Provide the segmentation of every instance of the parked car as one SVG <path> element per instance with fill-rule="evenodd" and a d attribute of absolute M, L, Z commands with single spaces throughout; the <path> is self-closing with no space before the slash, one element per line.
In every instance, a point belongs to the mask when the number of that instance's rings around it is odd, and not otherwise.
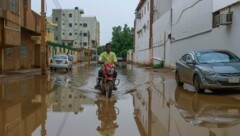
<path fill-rule="evenodd" d="M 204 89 L 212 89 L 235 88 L 240 88 L 240 58 L 236 55 L 229 51 L 225 50 L 208 50 L 204 51 L 192 51 L 182 56 L 176 63 L 176 69 L 175 78 L 178 85 L 178 86 L 182 86 L 184 82 L 193 85 L 198 92 L 204 92 Z"/>
<path fill-rule="evenodd" d="M 50 65 L 50 69 L 55 69 L 53 70 L 60 69 L 66 69 L 67 71 L 72 70 L 72 64 L 73 64 L 72 60 L 73 60 L 70 56 L 66 55 L 55 55 L 51 60 Z"/>

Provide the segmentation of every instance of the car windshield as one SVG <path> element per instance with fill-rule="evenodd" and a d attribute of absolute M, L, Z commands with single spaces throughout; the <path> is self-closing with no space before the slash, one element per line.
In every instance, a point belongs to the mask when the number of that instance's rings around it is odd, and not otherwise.
<path fill-rule="evenodd" d="M 67 59 L 67 57 L 65 56 L 54 56 L 53 59 Z"/>
<path fill-rule="evenodd" d="M 197 52 L 196 55 L 197 59 L 199 62 L 200 63 L 223 63 L 236 62 L 240 62 L 239 56 L 238 58 L 235 54 L 234 54 L 230 52 L 224 51 L 206 51 L 204 52 Z"/>

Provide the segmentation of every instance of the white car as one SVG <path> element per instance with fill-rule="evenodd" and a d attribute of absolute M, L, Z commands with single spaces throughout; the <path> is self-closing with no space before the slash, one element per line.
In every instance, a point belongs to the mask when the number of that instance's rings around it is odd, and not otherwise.
<path fill-rule="evenodd" d="M 72 70 L 72 66 L 73 62 L 72 63 L 72 58 L 67 55 L 55 55 L 51 60 L 50 65 L 50 69 L 52 69 L 56 71 L 56 69 L 66 69 L 67 71 Z"/>

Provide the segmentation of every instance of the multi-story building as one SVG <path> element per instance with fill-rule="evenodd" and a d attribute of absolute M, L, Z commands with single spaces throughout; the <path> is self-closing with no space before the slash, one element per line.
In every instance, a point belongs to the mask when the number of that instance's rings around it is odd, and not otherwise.
<path fill-rule="evenodd" d="M 36 42 L 31 39 L 32 36 L 36 36 L 40 35 L 40 16 L 36 13 L 31 10 L 31 0 L 1 0 L 0 3 L 0 60 L 0 72 L 3 73 L 10 70 L 27 69 L 25 68 L 40 67 L 40 45 L 37 45 Z"/>
<path fill-rule="evenodd" d="M 135 26 L 135 49 L 135 56 L 134 60 L 138 63 L 147 64 L 151 64 L 152 56 L 152 16 L 151 17 L 152 11 L 152 0 L 140 0 L 140 1 L 136 9 L 136 17 L 134 26 Z"/>
<path fill-rule="evenodd" d="M 236 35 L 240 35 L 239 27 L 240 13 L 239 15 L 240 4 L 240 0 L 190 0 L 186 2 L 183 0 L 153 0 L 153 14 L 147 14 L 146 13 L 146 17 L 142 17 L 142 14 L 144 7 L 144 3 L 146 4 L 147 0 L 140 0 L 139 4 L 137 7 L 137 13 L 141 15 L 136 17 L 135 24 L 135 61 L 139 63 L 143 63 L 142 60 L 149 60 L 156 64 L 163 60 L 166 67 L 175 67 L 175 62 L 183 55 L 189 51 L 194 50 L 217 49 L 226 49 L 231 51 L 240 56 L 239 39 Z M 148 35 L 144 36 L 142 33 L 141 23 L 144 22 L 145 18 L 151 18 L 151 15 L 153 16 L 152 29 L 152 41 L 152 50 L 153 56 L 151 61 L 150 55 L 143 53 L 146 48 L 144 41 L 148 39 Z"/>
<path fill-rule="evenodd" d="M 84 17 L 81 15 L 85 12 L 81 9 L 76 8 L 74 9 L 53 9 L 53 18 L 52 18 L 54 23 L 58 24 L 58 26 L 56 30 L 55 31 L 55 40 L 59 43 L 70 46 L 79 50 L 80 52 L 79 59 L 81 60 L 87 56 L 89 55 L 89 50 L 93 51 L 90 53 L 96 53 L 96 50 L 99 45 L 99 23 L 96 18 L 97 17 Z"/>

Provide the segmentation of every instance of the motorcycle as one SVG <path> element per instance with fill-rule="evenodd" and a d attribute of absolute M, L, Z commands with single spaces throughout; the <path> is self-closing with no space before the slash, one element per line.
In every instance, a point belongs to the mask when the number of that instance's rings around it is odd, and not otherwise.
<path fill-rule="evenodd" d="M 119 85 L 120 81 L 120 79 L 114 79 L 113 76 L 116 66 L 112 63 L 105 63 L 105 64 L 101 62 L 99 63 L 102 64 L 103 73 L 103 77 L 98 77 L 96 80 L 98 84 L 98 80 L 100 80 L 100 84 L 98 85 L 101 86 L 97 89 L 100 89 L 102 95 L 103 93 L 107 98 L 111 98 L 112 94 L 113 91 L 115 86 Z"/>

